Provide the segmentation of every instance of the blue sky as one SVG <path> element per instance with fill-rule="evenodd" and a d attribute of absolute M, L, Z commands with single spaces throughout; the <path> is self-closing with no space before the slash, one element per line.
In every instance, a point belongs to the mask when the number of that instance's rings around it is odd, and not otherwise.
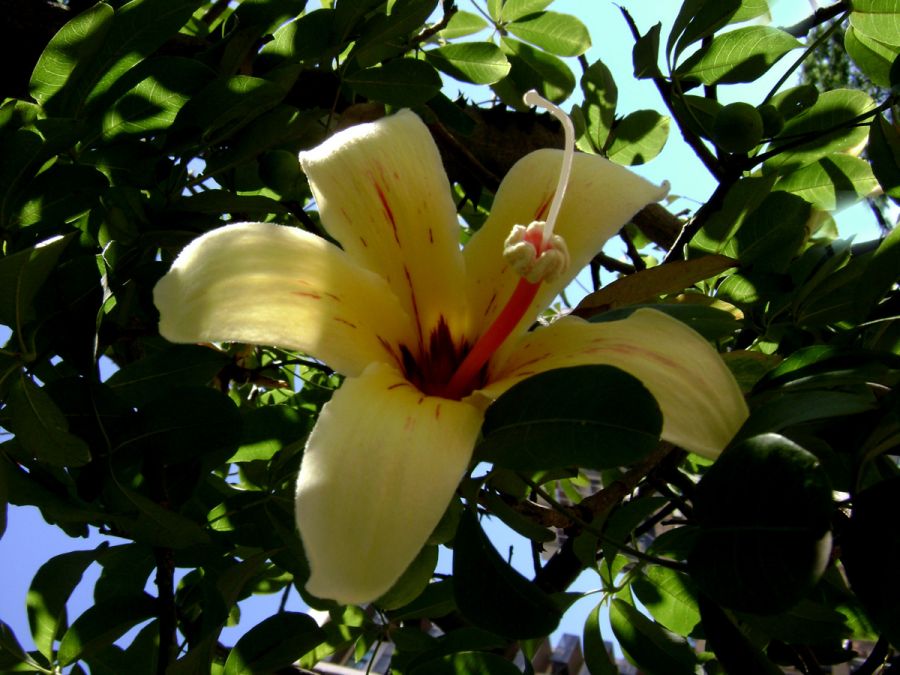
<path fill-rule="evenodd" d="M 0 574 L 3 580 L 3 591 L 0 595 L 0 618 L 11 625 L 24 647 L 33 649 L 25 614 L 25 596 L 32 577 L 42 563 L 54 555 L 75 549 L 92 549 L 101 541 L 99 536 L 73 540 L 44 523 L 36 509 L 27 507 L 10 507 L 7 531 L 0 541 Z M 587 55 L 589 62 L 602 59 L 615 76 L 619 89 L 619 113 L 625 113 L 646 107 L 665 112 L 653 83 L 633 79 L 631 57 L 632 39 L 619 10 L 612 2 L 592 0 L 556 0 L 550 9 L 578 16 L 589 28 L 594 44 Z M 659 157 L 637 171 L 654 182 L 671 181 L 673 194 L 685 200 L 672 208 L 694 208 L 705 201 L 715 187 L 715 183 L 674 129 L 669 142 Z M 679 0 L 633 0 L 620 3 L 628 8 L 643 32 L 660 20 L 665 28 L 670 25 L 681 4 Z M 280 596 L 258 596 L 242 605 L 243 616 L 239 626 L 227 629 L 222 636 L 224 643 L 231 644 L 241 634 L 277 609 Z M 490 529 L 496 546 L 504 554 L 513 545 L 513 564 L 526 573 L 531 573 L 530 550 L 523 540 L 499 525 Z M 790 55 L 762 82 L 749 87 L 727 87 L 719 89 L 724 101 L 743 100 L 758 104 L 795 53 Z M 811 12 L 809 0 L 776 0 L 773 4 L 773 25 L 793 25 Z M 595 594 L 575 604 L 565 617 L 559 631 L 580 634 L 584 620 L 599 599 Z M 94 564 L 74 594 L 70 606 L 70 619 L 91 605 L 91 590 L 99 570 Z M 868 238 L 876 234 L 865 207 L 856 207 L 839 217 L 839 223 L 848 225 L 844 237 L 851 233 L 851 224 L 862 222 L 868 224 L 858 236 Z M 587 571 L 576 583 L 574 590 L 584 591 L 598 588 L 599 578 Z M 292 592 L 288 609 L 301 609 L 299 597 Z M 441 567 L 448 569 L 449 554 L 441 557 Z M 0 341 L 4 341 L 8 331 L 0 326 Z M 452 85 L 447 94 L 455 94 Z M 581 72 L 575 63 L 572 70 Z M 467 0 L 459 5 L 466 8 Z"/>

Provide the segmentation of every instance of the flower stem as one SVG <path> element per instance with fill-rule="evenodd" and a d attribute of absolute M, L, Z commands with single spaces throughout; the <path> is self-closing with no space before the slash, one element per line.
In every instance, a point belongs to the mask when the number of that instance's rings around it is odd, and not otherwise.
<path fill-rule="evenodd" d="M 487 330 L 480 337 L 457 368 L 446 387 L 445 396 L 456 399 L 461 398 L 477 387 L 477 376 L 485 364 L 514 329 L 530 306 L 541 283 L 530 283 L 524 278 L 520 278 L 512 296 Z"/>

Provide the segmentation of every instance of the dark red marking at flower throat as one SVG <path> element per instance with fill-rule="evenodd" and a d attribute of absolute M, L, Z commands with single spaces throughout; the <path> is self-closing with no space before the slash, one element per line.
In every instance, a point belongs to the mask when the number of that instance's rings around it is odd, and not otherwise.
<path fill-rule="evenodd" d="M 405 344 L 400 346 L 403 371 L 407 379 L 425 394 L 436 396 L 447 396 L 446 389 L 448 383 L 469 351 L 471 346 L 466 340 L 457 345 L 444 318 L 440 317 L 438 324 L 431 332 L 428 342 L 424 347 L 425 353 L 417 358 Z M 483 373 L 477 386 L 484 384 Z"/>

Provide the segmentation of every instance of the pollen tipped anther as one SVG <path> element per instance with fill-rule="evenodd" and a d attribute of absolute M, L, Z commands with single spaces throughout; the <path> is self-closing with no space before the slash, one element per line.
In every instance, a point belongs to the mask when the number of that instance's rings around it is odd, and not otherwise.
<path fill-rule="evenodd" d="M 535 221 L 526 227 L 519 225 L 514 226 L 504 245 L 504 258 L 508 264 L 530 283 L 535 284 L 544 281 L 553 281 L 564 274 L 569 264 L 569 254 L 564 239 L 558 235 L 551 235 L 548 242 L 544 243 L 545 222 Z"/>

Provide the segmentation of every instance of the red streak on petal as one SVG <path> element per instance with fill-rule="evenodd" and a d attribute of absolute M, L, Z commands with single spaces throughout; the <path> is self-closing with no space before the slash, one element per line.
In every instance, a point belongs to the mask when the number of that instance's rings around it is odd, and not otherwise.
<path fill-rule="evenodd" d="M 312 299 L 317 299 L 315 300 L 321 299 L 321 295 L 316 293 L 300 291 L 293 291 L 292 294 L 303 297 L 308 297 Z"/>
<path fill-rule="evenodd" d="M 440 419 L 441 408 L 441 404 L 439 402 L 436 406 L 435 411 L 435 417 L 436 419 Z"/>
<path fill-rule="evenodd" d="M 555 194 L 555 191 L 551 192 L 539 206 L 535 213 L 534 220 L 537 221 L 542 221 L 546 215 L 549 209 L 549 207 Z"/>
<path fill-rule="evenodd" d="M 394 215 L 381 186 L 376 182 L 374 185 L 375 189 L 382 204 L 385 214 L 391 225 L 395 242 L 400 245 L 397 227 Z"/>
<path fill-rule="evenodd" d="M 346 320 L 339 317 L 334 317 L 334 320 L 355 329 L 357 325 L 351 322 Z"/>
<path fill-rule="evenodd" d="M 404 382 L 398 382 L 387 387 L 388 390 L 391 390 L 404 387 L 409 386 L 408 383 Z"/>
<path fill-rule="evenodd" d="M 470 350 L 451 378 L 446 388 L 445 397 L 458 399 L 475 389 L 478 375 L 482 368 L 506 339 L 528 310 L 541 283 L 531 283 L 521 277 L 512 296 L 491 325 Z"/>

